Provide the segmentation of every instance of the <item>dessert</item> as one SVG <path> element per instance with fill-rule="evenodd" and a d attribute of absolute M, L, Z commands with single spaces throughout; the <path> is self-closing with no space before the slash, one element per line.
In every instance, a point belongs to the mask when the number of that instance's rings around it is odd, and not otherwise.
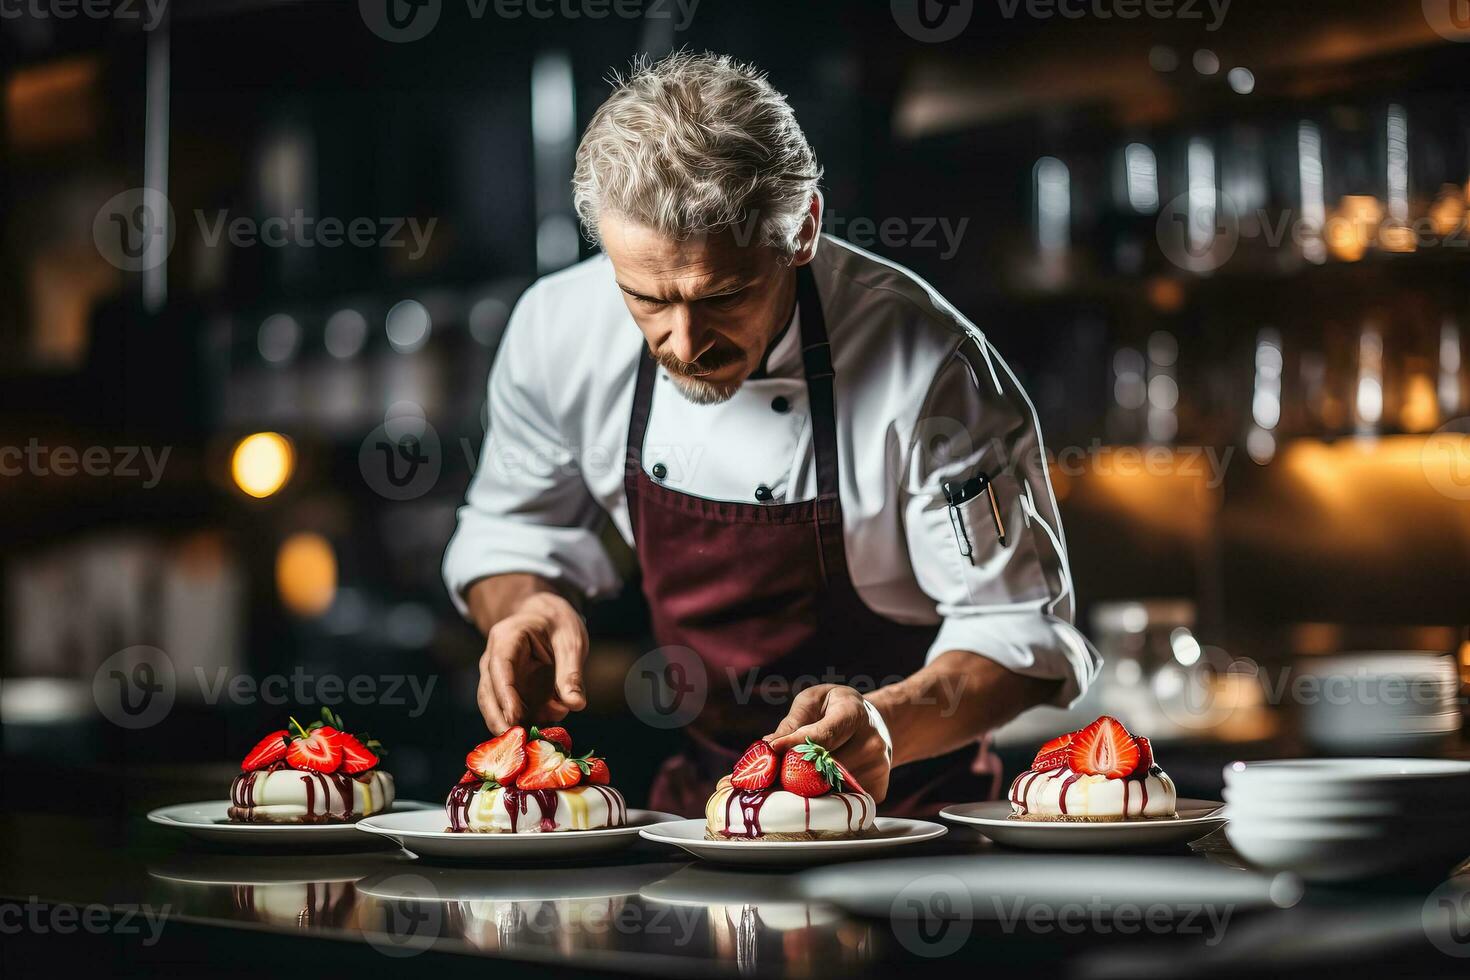
<path fill-rule="evenodd" d="M 1015 779 L 1009 793 L 1013 819 L 1037 821 L 1115 821 L 1131 819 L 1166 819 L 1176 817 L 1176 789 L 1170 777 L 1155 763 L 1149 739 L 1131 734 L 1117 719 L 1103 715 L 1085 728 L 1059 736 L 1043 745 L 1030 768 Z"/>
<path fill-rule="evenodd" d="M 467 771 L 448 796 L 446 807 L 451 832 L 496 833 L 540 833 L 591 830 L 624 826 L 627 821 L 626 805 L 620 793 L 610 786 L 610 773 L 606 762 L 589 752 L 579 757 L 572 755 L 572 740 L 564 727 L 514 727 L 474 748 L 466 757 Z"/>
<path fill-rule="evenodd" d="M 841 763 L 822 747 L 809 739 L 778 757 L 771 745 L 763 739 L 752 744 L 737 762 L 731 774 L 721 779 L 706 805 L 705 839 L 741 841 L 800 841 L 849 839 L 873 834 L 876 804 Z"/>
<path fill-rule="evenodd" d="M 318 824 L 352 822 L 390 807 L 394 799 L 393 776 L 378 768 L 383 749 L 375 739 L 346 732 L 340 717 L 324 707 L 321 719 L 304 728 L 292 717 L 287 728 L 267 734 L 247 755 L 231 785 L 228 819 L 236 823 Z"/>

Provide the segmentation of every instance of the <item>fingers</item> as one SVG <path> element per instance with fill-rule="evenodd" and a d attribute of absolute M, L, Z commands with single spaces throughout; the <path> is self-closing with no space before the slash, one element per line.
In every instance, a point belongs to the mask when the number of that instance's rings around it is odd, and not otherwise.
<path fill-rule="evenodd" d="M 824 685 L 803 691 L 793 703 L 792 709 L 784 723 L 795 722 L 793 728 L 772 738 L 772 747 L 780 753 L 809 739 L 833 752 L 848 742 L 864 723 L 865 717 L 860 696 L 836 685 Z"/>
<path fill-rule="evenodd" d="M 836 685 L 818 685 L 800 691 L 793 701 L 788 713 L 772 734 L 765 738 L 779 754 L 804 740 L 800 738 L 792 739 L 793 733 L 816 722 L 824 715 L 826 694 L 833 689 Z"/>
<path fill-rule="evenodd" d="M 570 607 L 554 622 L 550 637 L 555 671 L 555 701 L 562 712 L 555 720 L 559 720 L 569 711 L 577 711 L 586 707 L 586 699 L 583 685 L 582 670 L 588 651 L 588 637 L 585 625 L 580 617 Z"/>
<path fill-rule="evenodd" d="M 481 662 L 480 705 L 488 725 L 496 734 L 522 722 L 526 715 L 525 704 L 517 690 L 517 668 L 529 657 L 531 639 L 527 632 L 510 619 L 496 624 L 489 632 L 486 652 Z"/>

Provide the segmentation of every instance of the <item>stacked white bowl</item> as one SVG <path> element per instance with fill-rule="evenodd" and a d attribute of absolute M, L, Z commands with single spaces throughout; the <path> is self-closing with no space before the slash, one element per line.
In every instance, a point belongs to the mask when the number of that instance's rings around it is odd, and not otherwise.
<path fill-rule="evenodd" d="M 1347 880 L 1401 873 L 1445 874 L 1470 854 L 1470 762 L 1412 759 L 1351 758 L 1235 763 L 1225 768 L 1226 834 L 1232 846 L 1247 862 L 1264 869 L 1295 872 L 1308 880 Z"/>
<path fill-rule="evenodd" d="M 1444 654 L 1406 651 L 1374 651 L 1301 658 L 1298 662 L 1298 678 L 1288 693 L 1298 702 L 1301 733 L 1310 743 L 1330 752 L 1363 753 L 1397 756 L 1434 753 L 1451 742 L 1463 724 L 1460 702 L 1460 678 L 1455 658 Z"/>

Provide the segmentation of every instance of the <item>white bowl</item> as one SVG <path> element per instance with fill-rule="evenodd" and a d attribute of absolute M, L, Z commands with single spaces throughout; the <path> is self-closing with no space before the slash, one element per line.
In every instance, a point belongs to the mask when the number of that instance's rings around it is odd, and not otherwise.
<path fill-rule="evenodd" d="M 1249 818 L 1254 817 L 1288 819 L 1375 818 L 1410 816 L 1425 813 L 1430 804 L 1419 801 L 1389 800 L 1274 799 L 1249 796 L 1227 789 L 1223 795 L 1227 804 L 1227 812 L 1233 817 Z M 1470 827 L 1470 801 L 1442 801 L 1435 805 L 1434 813 L 1449 818 L 1464 819 Z"/>
<path fill-rule="evenodd" d="M 1235 792 L 1236 800 L 1246 796 L 1264 799 L 1402 800 L 1406 799 L 1441 800 L 1470 799 L 1470 762 L 1405 758 L 1396 759 L 1349 758 L 1276 761 L 1257 763 L 1233 763 L 1224 769 L 1225 785 Z"/>
<path fill-rule="evenodd" d="M 1434 874 L 1444 874 L 1470 853 L 1470 841 L 1458 828 L 1448 827 L 1443 832 L 1407 835 L 1382 828 L 1360 829 L 1345 826 L 1319 827 L 1230 820 L 1224 831 L 1234 850 L 1251 865 L 1268 870 L 1291 871 L 1311 880 L 1340 881 L 1413 871 Z"/>

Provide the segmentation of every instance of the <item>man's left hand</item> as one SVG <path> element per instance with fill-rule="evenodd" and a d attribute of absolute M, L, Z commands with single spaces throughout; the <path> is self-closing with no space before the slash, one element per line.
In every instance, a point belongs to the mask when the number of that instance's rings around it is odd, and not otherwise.
<path fill-rule="evenodd" d="M 880 802 L 886 797 L 893 755 L 891 742 L 884 720 L 876 708 L 852 687 L 834 684 L 822 684 L 805 689 L 797 695 L 787 716 L 767 740 L 779 756 L 809 738 L 832 753 L 875 800 Z"/>

